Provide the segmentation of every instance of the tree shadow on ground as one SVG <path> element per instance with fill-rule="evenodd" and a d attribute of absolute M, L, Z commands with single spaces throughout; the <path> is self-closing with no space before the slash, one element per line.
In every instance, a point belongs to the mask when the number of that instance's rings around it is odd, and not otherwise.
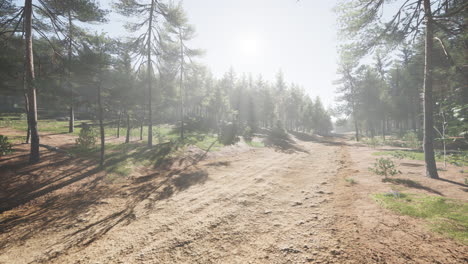
<path fill-rule="evenodd" d="M 271 129 L 273 130 L 269 131 L 265 139 L 264 140 L 264 144 L 267 146 L 283 152 L 288 153 L 300 152 L 309 153 L 308 151 L 298 146 L 292 137 L 284 131 L 282 131 L 278 129 Z"/>
<path fill-rule="evenodd" d="M 412 180 L 399 178 L 386 178 L 381 181 L 386 182 L 387 182 L 399 185 L 402 185 L 411 188 L 419 189 L 427 191 L 431 193 L 438 194 L 436 195 L 444 196 L 443 194 L 438 191 L 426 186 L 424 186 L 417 182 Z"/>
<path fill-rule="evenodd" d="M 400 165 L 408 167 L 421 167 L 425 165 L 421 164 L 413 163 L 408 163 L 402 162 L 404 163 L 400 163 Z"/>
<path fill-rule="evenodd" d="M 15 159 L 4 161 L 0 165 L 7 165 L 10 171 L 9 176 L 20 175 L 9 179 L 1 174 L 2 187 L 6 187 L 2 192 L 2 212 L 0 220 L 0 229 L 2 233 L 0 243 L 0 249 L 4 249 L 18 243 L 22 243 L 43 231 L 58 230 L 57 234 L 64 237 L 59 242 L 44 249 L 44 254 L 40 260 L 46 262 L 64 253 L 70 248 L 86 246 L 98 239 L 120 223 L 131 223 L 135 218 L 135 208 L 142 203 L 153 203 L 170 197 L 176 193 L 186 190 L 194 185 L 205 183 L 208 178 L 208 173 L 195 165 L 200 159 L 196 158 L 188 165 L 182 168 L 175 169 L 170 166 L 178 162 L 176 158 L 170 156 L 167 147 L 161 146 L 153 148 L 144 148 L 137 152 L 128 153 L 128 156 L 137 155 L 146 155 L 154 160 L 157 165 L 147 169 L 147 173 L 139 177 L 129 179 L 123 183 L 109 184 L 104 170 L 96 165 L 97 161 L 87 160 L 60 156 L 60 154 L 44 151 L 41 163 L 25 167 L 18 166 L 26 162 L 27 157 L 19 156 Z M 146 210 L 151 210 L 152 206 L 145 206 Z M 118 160 L 109 160 L 109 165 Z"/>
<path fill-rule="evenodd" d="M 335 138 L 345 138 L 337 134 L 337 136 L 333 135 L 333 137 L 325 137 L 319 136 L 312 134 L 306 134 L 308 133 L 290 131 L 289 133 L 293 135 L 296 138 L 302 141 L 311 142 L 315 142 L 330 146 L 339 146 L 348 145 L 348 144 L 342 141 L 337 141 L 333 139 Z"/>
<path fill-rule="evenodd" d="M 468 185 L 458 182 L 457 182 L 450 180 L 442 178 L 438 178 L 437 180 L 449 183 L 456 185 L 458 185 L 462 187 L 468 187 Z"/>

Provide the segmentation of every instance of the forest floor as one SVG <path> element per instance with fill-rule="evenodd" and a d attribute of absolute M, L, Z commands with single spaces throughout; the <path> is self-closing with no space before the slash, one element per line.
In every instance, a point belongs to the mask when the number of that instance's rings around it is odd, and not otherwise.
<path fill-rule="evenodd" d="M 287 145 L 277 148 L 268 147 L 256 148 L 244 145 L 225 147 L 205 155 L 193 148 L 157 168 L 150 166 L 137 166 L 127 176 L 110 181 L 108 173 L 96 167 L 96 161 L 78 158 L 41 148 L 42 162 L 31 166 L 27 165 L 28 145 L 15 144 L 16 153 L 0 158 L 0 263 L 269 263 L 466 263 L 468 259 L 468 245 L 433 231 L 426 220 L 398 214 L 381 206 L 371 195 L 396 189 L 406 193 L 434 195 L 467 203 L 468 186 L 464 184 L 464 172 L 452 165 L 440 173 L 442 180 L 432 180 L 425 177 L 423 161 L 402 160 L 397 163 L 402 174 L 394 177 L 413 181 L 419 184 L 402 186 L 393 182 L 382 182 L 381 178 L 368 170 L 375 160 L 373 153 L 396 148 L 390 147 L 373 148 L 350 142 L 344 137 L 322 138 L 296 134 Z M 55 135 L 43 134 L 41 138 L 43 144 L 65 148 L 74 142 L 74 137 L 65 134 Z M 14 136 L 24 133 L 0 127 L 0 134 Z"/>

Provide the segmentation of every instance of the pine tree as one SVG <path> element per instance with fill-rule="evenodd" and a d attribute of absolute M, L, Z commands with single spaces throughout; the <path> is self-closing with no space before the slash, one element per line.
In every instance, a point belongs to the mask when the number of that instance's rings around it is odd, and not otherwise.
<path fill-rule="evenodd" d="M 133 40 L 133 44 L 134 52 L 137 56 L 137 64 L 141 67 L 146 64 L 147 107 L 148 119 L 148 146 L 152 146 L 153 134 L 153 116 L 152 118 L 153 110 L 152 106 L 153 94 L 152 95 L 155 63 L 153 59 L 161 49 L 160 45 L 163 28 L 162 27 L 164 21 L 169 21 L 174 14 L 172 7 L 168 4 L 158 0 L 119 0 L 115 5 L 116 10 L 123 15 L 137 17 L 143 22 L 133 23 L 128 23 L 126 27 L 132 32 L 145 31 Z"/>
<path fill-rule="evenodd" d="M 70 103 L 69 104 L 69 133 L 73 133 L 75 116 L 74 111 L 74 101 L 75 94 L 73 90 L 72 80 L 72 60 L 74 47 L 78 46 L 75 38 L 84 30 L 75 24 L 75 20 L 86 23 L 93 22 L 105 22 L 106 11 L 99 8 L 98 4 L 93 0 L 63 0 L 59 1 L 55 0 L 43 0 L 44 8 L 44 14 L 50 18 L 52 22 L 56 25 L 59 31 L 65 36 L 66 42 L 67 57 L 66 66 L 66 85 L 69 92 Z M 68 22 L 63 22 L 65 20 Z"/>
<path fill-rule="evenodd" d="M 33 42 L 32 29 L 33 9 L 32 0 L 25 0 L 24 9 L 23 8 L 25 39 L 25 73 L 24 77 L 27 94 L 28 111 L 28 125 L 30 130 L 31 140 L 30 163 L 35 163 L 40 160 L 39 145 L 39 135 L 37 125 L 37 108 L 36 93 L 35 78 L 33 54 Z"/>

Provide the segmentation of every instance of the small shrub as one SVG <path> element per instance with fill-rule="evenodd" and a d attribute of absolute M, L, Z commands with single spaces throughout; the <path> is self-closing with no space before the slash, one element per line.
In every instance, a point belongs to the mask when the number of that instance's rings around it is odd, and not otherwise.
<path fill-rule="evenodd" d="M 452 154 L 448 156 L 448 162 L 453 165 L 461 167 L 466 166 L 468 163 L 468 152 L 464 151 L 463 152 L 457 153 Z"/>
<path fill-rule="evenodd" d="M 2 156 L 10 154 L 13 152 L 12 145 L 9 141 L 7 136 L 0 135 L 0 156 Z"/>
<path fill-rule="evenodd" d="M 248 142 L 251 142 L 253 138 L 254 134 L 253 131 L 250 126 L 248 126 L 244 129 L 243 136 L 244 140 Z"/>
<path fill-rule="evenodd" d="M 383 145 L 383 141 L 382 143 L 381 140 L 376 137 L 372 137 L 374 138 L 366 138 L 362 139 L 362 142 L 367 145 L 372 147 L 375 148 L 380 145 Z"/>
<path fill-rule="evenodd" d="M 227 123 L 229 124 L 224 124 L 221 128 L 219 138 L 219 142 L 224 145 L 229 145 L 237 143 L 239 141 L 239 137 L 237 135 L 237 127 L 236 125 L 232 123 Z"/>
<path fill-rule="evenodd" d="M 95 130 L 87 124 L 83 122 L 81 131 L 80 131 L 78 139 L 76 139 L 76 144 L 77 144 L 79 148 L 85 149 L 89 149 L 95 146 L 96 142 L 97 134 Z"/>
<path fill-rule="evenodd" d="M 352 178 L 345 178 L 345 181 L 351 184 L 352 185 L 357 184 L 357 182 Z"/>
<path fill-rule="evenodd" d="M 384 194 L 384 196 L 396 198 L 398 199 L 402 197 L 403 194 L 398 191 L 399 190 L 393 190 L 393 189 L 389 192 Z"/>
<path fill-rule="evenodd" d="M 289 136 L 286 131 L 281 121 L 279 120 L 278 120 L 275 127 L 271 130 L 270 136 L 274 138 L 286 140 L 290 139 L 289 138 Z"/>
<path fill-rule="evenodd" d="M 12 123 L 11 118 L 7 117 L 4 117 L 2 121 L 1 122 L 1 126 L 4 127 L 11 127 L 12 125 Z"/>
<path fill-rule="evenodd" d="M 418 136 L 416 133 L 412 132 L 407 132 L 403 137 L 404 142 L 405 140 L 405 146 L 413 149 L 417 149 L 421 148 L 421 143 L 418 138 Z"/>
<path fill-rule="evenodd" d="M 400 151 L 394 151 L 396 152 L 392 152 L 391 155 L 396 158 L 400 160 L 404 159 L 406 157 L 405 153 L 404 153 Z"/>
<path fill-rule="evenodd" d="M 389 176 L 393 176 L 397 174 L 401 174 L 401 171 L 397 170 L 395 165 L 393 161 L 391 159 L 385 158 L 379 158 L 381 159 L 376 159 L 376 163 L 374 163 L 374 167 L 373 168 L 369 168 L 370 171 L 375 173 L 375 174 L 383 176 L 386 178 Z"/>

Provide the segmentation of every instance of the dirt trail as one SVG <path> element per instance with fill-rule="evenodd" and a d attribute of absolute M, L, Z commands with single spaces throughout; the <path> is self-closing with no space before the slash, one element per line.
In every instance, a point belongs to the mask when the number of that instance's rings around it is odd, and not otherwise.
<path fill-rule="evenodd" d="M 168 174 L 139 171 L 126 182 L 111 187 L 101 183 L 102 175 L 98 173 L 50 194 L 45 203 L 66 203 L 61 207 L 42 207 L 32 210 L 27 209 L 30 204 L 12 210 L 1 215 L 11 223 L 6 233 L 0 233 L 0 240 L 7 241 L 0 244 L 0 263 L 309 263 L 463 263 L 467 247 L 458 244 L 449 239 L 431 235 L 417 220 L 395 215 L 382 209 L 368 197 L 373 188 L 380 184 L 377 180 L 366 183 L 363 178 L 358 180 L 361 185 L 357 188 L 348 187 L 343 178 L 362 174 L 367 164 L 359 163 L 360 149 L 349 146 L 340 140 L 325 142 L 304 141 L 297 139 L 294 151 L 282 152 L 267 148 L 252 149 L 213 155 L 201 162 L 184 170 L 174 170 Z"/>
<path fill-rule="evenodd" d="M 199 184 L 183 189 L 166 200 L 157 199 L 159 194 L 150 195 L 134 207 L 131 224 L 116 224 L 112 230 L 87 246 L 73 247 L 68 248 L 57 243 L 61 241 L 65 244 L 74 237 L 60 229 L 46 231 L 42 234 L 34 235 L 21 246 L 7 248 L 0 256 L 0 262 L 9 263 L 26 263 L 32 261 L 46 260 L 58 263 L 177 263 L 276 263 L 313 261 L 321 258 L 321 249 L 331 241 L 324 229 L 332 216 L 326 209 L 326 205 L 332 198 L 332 183 L 337 172 L 339 147 L 307 142 L 303 142 L 304 151 L 291 153 L 275 152 L 268 148 L 251 150 L 236 156 L 208 160 L 198 164 L 195 172 L 184 177 L 195 177 Z M 98 221 L 91 219 L 85 219 L 79 224 L 80 228 L 95 225 Z M 118 198 L 104 201 L 114 206 L 118 213 Z"/>

